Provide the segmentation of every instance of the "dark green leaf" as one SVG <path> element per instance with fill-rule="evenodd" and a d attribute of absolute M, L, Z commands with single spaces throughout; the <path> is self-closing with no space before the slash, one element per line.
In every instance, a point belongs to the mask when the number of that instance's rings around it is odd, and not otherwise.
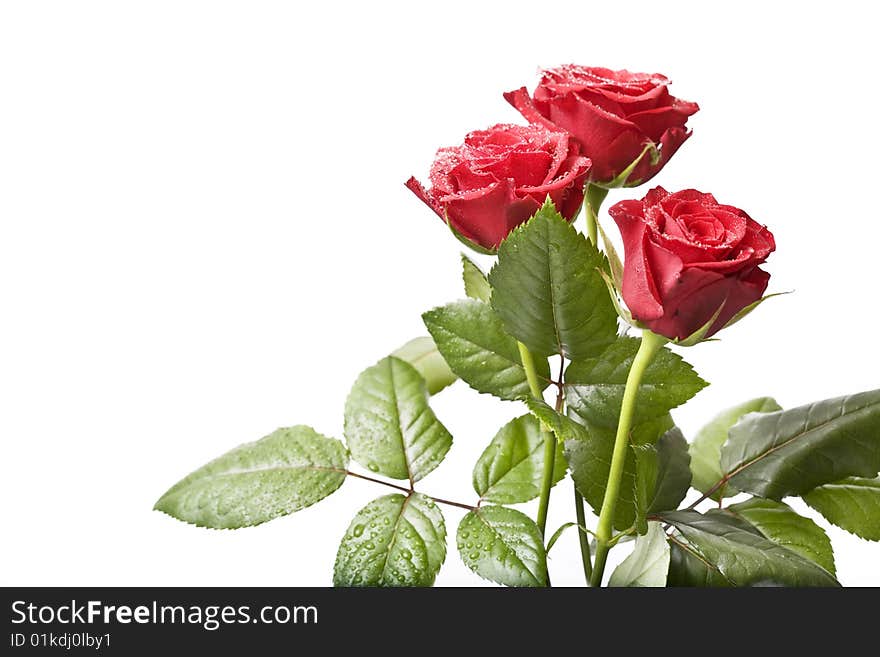
<path fill-rule="evenodd" d="M 340 544 L 334 570 L 334 585 L 342 587 L 361 586 L 375 587 L 382 586 L 431 586 L 446 556 L 446 531 L 443 516 L 433 500 L 417 493 L 408 495 L 392 494 L 374 500 L 357 513 Z"/>
<path fill-rule="evenodd" d="M 835 571 L 834 557 L 831 543 L 824 530 L 811 520 L 798 514 L 786 504 L 776 501 L 753 498 L 744 502 L 727 507 L 726 511 L 744 519 L 756 528 L 768 539 L 801 555 L 819 565 L 833 575 Z"/>
<path fill-rule="evenodd" d="M 506 333 L 497 315 L 487 303 L 474 300 L 463 300 L 423 313 L 423 320 L 434 339 L 444 359 L 458 376 L 479 392 L 489 393 L 507 400 L 515 400 L 531 396 L 525 372 L 522 365 L 516 340 Z M 549 386 L 549 366 L 546 360 L 539 359 L 536 363 L 543 387 Z"/>
<path fill-rule="evenodd" d="M 853 477 L 818 487 L 803 496 L 807 504 L 818 511 L 830 522 L 866 540 L 880 541 L 880 478 L 868 479 Z"/>
<path fill-rule="evenodd" d="M 747 416 L 730 429 L 728 442 L 722 447 L 721 458 L 722 469 L 730 478 L 730 483 L 738 489 L 758 496 L 778 500 L 790 495 L 801 495 L 819 486 L 851 476 L 874 478 L 880 469 L 880 389 L 854 395 L 827 400 L 789 410 Z"/>
<path fill-rule="evenodd" d="M 691 483 L 690 459 L 687 443 L 679 428 L 675 427 L 661 437 L 656 446 L 658 461 L 658 472 L 652 498 L 648 509 L 650 513 L 672 510 L 676 509 L 686 495 Z"/>
<path fill-rule="evenodd" d="M 538 526 L 528 516 L 512 509 L 498 506 L 479 507 L 467 513 L 460 523 L 457 536 L 457 543 L 461 558 L 468 567 L 483 578 L 508 586 L 538 587 L 547 585 L 546 553 Z"/>
<path fill-rule="evenodd" d="M 722 576 L 736 586 L 779 585 L 788 586 L 838 586 L 837 581 L 824 569 L 799 554 L 765 538 L 759 531 L 748 523 L 727 513 L 713 510 L 704 515 L 691 511 L 676 511 L 662 514 L 662 520 L 673 525 L 682 535 L 695 552 L 695 556 L 718 570 Z"/>
<path fill-rule="evenodd" d="M 666 585 L 670 556 L 670 549 L 660 522 L 650 522 L 648 526 L 647 533 L 637 538 L 633 552 L 624 559 L 617 567 L 612 574 L 608 585 L 612 587 L 662 587 Z"/>
<path fill-rule="evenodd" d="M 489 303 L 491 295 L 491 290 L 486 276 L 478 266 L 469 259 L 463 252 L 461 255 L 462 267 L 462 274 L 465 291 L 467 297 Z"/>
<path fill-rule="evenodd" d="M 428 336 L 414 338 L 390 354 L 412 365 L 421 376 L 425 379 L 429 395 L 433 395 L 455 382 L 458 378 L 451 370 L 444 360 L 432 338 Z"/>
<path fill-rule="evenodd" d="M 510 233 L 499 249 L 498 262 L 488 275 L 492 290 L 492 303 L 510 334 L 522 342 L 537 356 L 560 354 L 576 359 L 594 356 L 615 339 L 617 328 L 616 315 L 598 269 L 604 266 L 604 259 L 596 247 L 574 229 L 555 209 L 549 200 L 532 219 Z"/>
<path fill-rule="evenodd" d="M 706 493 L 721 480 L 723 475 L 720 463 L 722 446 L 727 439 L 729 429 L 747 414 L 752 412 L 763 413 L 782 410 L 775 400 L 769 397 L 760 397 L 721 412 L 699 431 L 690 447 L 691 467 L 694 488 Z M 712 499 L 718 500 L 737 493 L 728 486 L 722 486 L 712 495 Z"/>
<path fill-rule="evenodd" d="M 258 441 L 239 446 L 189 475 L 166 492 L 155 504 L 155 508 L 176 518 L 200 526 L 221 529 L 253 526 L 312 505 L 334 492 L 344 482 L 348 465 L 348 454 L 340 441 L 319 434 L 309 427 L 300 425 L 278 430 Z"/>
<path fill-rule="evenodd" d="M 443 425 L 439 422 L 428 404 L 428 396 L 424 379 L 412 366 L 397 358 L 388 357 L 361 373 L 353 386 L 345 405 L 345 436 L 353 458 L 366 468 L 392 478 L 416 481 L 428 474 L 442 461 L 452 444 L 452 437 Z"/>
<path fill-rule="evenodd" d="M 670 550 L 670 561 L 667 580 L 667 587 L 729 587 L 734 585 L 713 565 L 709 562 L 679 534 L 669 538 Z"/>
<path fill-rule="evenodd" d="M 636 507 L 634 523 L 638 534 L 645 534 L 649 528 L 646 518 L 653 494 L 658 482 L 658 474 L 659 468 L 657 451 L 654 445 L 645 444 L 643 445 L 631 445 L 630 448 L 635 455 L 636 468 L 635 489 L 635 503 Z"/>
<path fill-rule="evenodd" d="M 527 502 L 539 496 L 543 477 L 544 443 L 540 425 L 537 419 L 531 415 L 525 415 L 511 421 L 501 428 L 476 463 L 473 473 L 473 484 L 482 501 L 498 504 L 509 504 Z M 566 464 L 560 444 L 557 449 L 557 455 L 554 467 L 554 485 L 565 476 Z"/>
<path fill-rule="evenodd" d="M 571 409 L 589 424 L 610 428 L 616 427 L 622 402 L 627 377 L 640 343 L 640 339 L 621 336 L 597 357 L 572 362 L 568 367 L 565 376 L 566 399 Z M 664 416 L 672 409 L 687 401 L 707 385 L 682 358 L 668 349 L 662 348 L 646 370 L 638 392 L 633 423 L 637 425 Z"/>

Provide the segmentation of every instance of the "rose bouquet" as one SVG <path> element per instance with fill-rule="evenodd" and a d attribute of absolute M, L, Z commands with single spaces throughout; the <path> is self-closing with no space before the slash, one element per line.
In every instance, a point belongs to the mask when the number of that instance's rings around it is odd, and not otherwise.
<path fill-rule="evenodd" d="M 770 397 L 755 398 L 721 412 L 688 443 L 669 414 L 707 385 L 678 352 L 708 340 L 747 315 L 768 297 L 769 274 L 761 268 L 776 246 L 771 231 L 737 207 L 695 189 L 669 192 L 658 185 L 638 200 L 622 200 L 608 209 L 624 244 L 621 258 L 599 223 L 600 207 L 611 190 L 647 183 L 691 135 L 685 124 L 699 106 L 670 95 L 666 77 L 569 65 L 546 71 L 532 95 L 524 88 L 503 95 L 528 120 L 528 125 L 497 125 L 468 134 L 461 145 L 439 149 L 426 186 L 412 177 L 406 184 L 471 249 L 497 257 L 488 276 L 463 254 L 464 299 L 423 313 L 427 332 L 365 370 L 355 381 L 345 405 L 344 443 L 299 424 L 230 451 L 181 480 L 160 498 L 155 508 L 188 523 L 211 528 L 238 528 L 259 524 L 312 505 L 336 491 L 351 475 L 395 490 L 358 510 L 339 545 L 332 581 L 339 586 L 431 586 L 447 555 L 447 531 L 441 507 L 448 504 L 467 510 L 455 533 L 462 561 L 480 577 L 509 586 L 549 586 L 547 555 L 566 529 L 578 533 L 586 583 L 592 586 L 837 586 L 832 545 L 822 528 L 787 505 L 784 498 L 800 497 L 829 521 L 865 539 L 880 540 L 880 389 L 784 410 Z M 523 413 L 500 428 L 474 466 L 471 500 L 445 501 L 422 492 L 420 481 L 443 462 L 453 438 L 431 409 L 430 397 L 459 379 L 478 392 L 523 404 Z M 557 529 L 546 525 L 552 491 L 568 476 L 574 485 L 572 519 Z M 608 576 L 605 571 L 609 550 L 633 540 L 632 551 Z M 538 499 L 535 519 L 511 506 Z M 583 209 L 585 231 L 575 228 Z M 597 520 L 589 523 L 587 505 Z"/>

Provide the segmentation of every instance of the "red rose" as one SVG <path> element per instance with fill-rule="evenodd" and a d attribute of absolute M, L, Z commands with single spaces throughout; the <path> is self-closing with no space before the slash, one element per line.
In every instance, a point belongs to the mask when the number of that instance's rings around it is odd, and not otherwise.
<path fill-rule="evenodd" d="M 488 129 L 467 134 L 463 145 L 439 149 L 430 172 L 431 189 L 427 190 L 413 177 L 405 185 L 448 223 L 460 237 L 487 250 L 494 251 L 511 230 L 529 219 L 542 206 L 548 194 L 564 218 L 571 220 L 575 217 L 583 200 L 584 187 L 591 160 L 581 156 L 567 134 L 549 131 L 541 126 L 496 125 Z"/>
<path fill-rule="evenodd" d="M 644 155 L 623 183 L 632 186 L 645 182 L 656 174 L 690 135 L 685 126 L 688 117 L 698 111 L 698 104 L 677 99 L 667 92 L 668 79 L 661 75 L 571 65 L 544 71 L 540 82 L 531 99 L 525 87 L 503 95 L 531 123 L 543 125 L 549 129 L 568 132 L 581 146 L 581 152 L 592 160 L 591 182 L 610 184 L 649 147 L 656 149 Z"/>
<path fill-rule="evenodd" d="M 655 333 L 674 339 L 685 339 L 706 324 L 721 307 L 720 313 L 705 337 L 716 333 L 739 311 L 762 297 L 769 280 L 769 274 L 758 268 L 775 248 L 774 237 L 767 228 L 754 221 L 743 211 L 732 206 L 719 204 L 712 195 L 689 189 L 671 194 L 661 187 L 655 187 L 641 200 L 626 200 L 613 205 L 609 211 L 622 233 L 625 255 L 622 295 L 633 316 Z"/>

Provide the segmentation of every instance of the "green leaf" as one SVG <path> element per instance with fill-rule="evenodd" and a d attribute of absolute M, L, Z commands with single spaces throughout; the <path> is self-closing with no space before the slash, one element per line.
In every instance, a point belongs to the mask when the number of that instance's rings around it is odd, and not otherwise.
<path fill-rule="evenodd" d="M 640 322 L 636 321 L 629 310 L 623 305 L 618 293 L 618 289 L 614 280 L 611 275 L 600 269 L 599 272 L 605 284 L 613 307 L 617 315 L 627 324 L 639 328 L 643 328 Z"/>
<path fill-rule="evenodd" d="M 677 535 L 669 537 L 670 553 L 670 560 L 667 581 L 667 587 L 730 587 L 734 585 L 719 571 L 717 567 L 710 563 L 678 533 Z"/>
<path fill-rule="evenodd" d="M 602 239 L 604 248 L 609 264 L 609 268 L 615 290 L 622 289 L 623 272 L 624 270 L 622 262 L 613 243 L 597 220 L 597 227 Z"/>
<path fill-rule="evenodd" d="M 803 496 L 805 502 L 820 513 L 830 522 L 866 540 L 880 541 L 880 478 L 868 479 L 853 477 L 818 487 Z"/>
<path fill-rule="evenodd" d="M 832 545 L 824 530 L 811 520 L 800 515 L 784 503 L 757 498 L 753 498 L 747 501 L 729 506 L 725 510 L 748 522 L 760 531 L 766 538 L 795 552 L 824 568 L 831 574 L 835 575 L 835 567 Z"/>
<path fill-rule="evenodd" d="M 428 336 L 414 338 L 390 354 L 412 365 L 421 376 L 425 379 L 429 395 L 433 395 L 455 382 L 458 378 L 452 371 L 444 360 L 432 338 Z"/>
<path fill-rule="evenodd" d="M 564 441 L 563 446 L 575 486 L 597 515 L 601 509 L 608 477 L 615 436 L 613 431 L 596 427 L 586 428 L 568 419 L 565 432 L 556 434 Z M 615 529 L 626 530 L 634 524 L 637 516 L 637 465 L 634 451 L 630 448 L 627 453 L 613 525 Z"/>
<path fill-rule="evenodd" d="M 670 558 L 670 549 L 660 522 L 649 522 L 646 534 L 637 538 L 633 552 L 624 559 L 613 572 L 609 581 L 609 587 L 662 587 L 666 585 L 667 576 Z"/>
<path fill-rule="evenodd" d="M 514 400 L 531 396 L 525 372 L 521 362 L 516 340 L 506 333 L 500 319 L 488 304 L 474 300 L 463 300 L 423 313 L 423 319 L 443 357 L 455 373 L 477 391 L 492 394 L 502 399 Z M 543 387 L 549 386 L 549 364 L 540 358 L 536 363 Z"/>
<path fill-rule="evenodd" d="M 525 401 L 532 413 L 550 430 L 554 432 L 563 448 L 575 486 L 597 515 L 600 511 L 604 497 L 616 433 L 616 429 L 584 425 L 558 413 L 542 401 L 531 399 Z M 638 470 L 635 450 L 631 447 L 626 457 L 618 501 L 615 510 L 614 527 L 619 530 L 629 530 L 640 516 L 639 509 L 639 489 Z M 669 428 L 664 419 L 663 424 L 653 423 L 645 426 L 659 432 L 652 436 L 641 431 L 642 443 L 653 443 Z M 643 491 L 646 485 L 642 483 Z"/>
<path fill-rule="evenodd" d="M 491 288 L 485 275 L 479 267 L 463 253 L 461 255 L 462 269 L 462 273 L 465 291 L 467 297 L 489 303 L 491 295 Z"/>
<path fill-rule="evenodd" d="M 556 354 L 576 359 L 594 356 L 615 339 L 617 328 L 616 314 L 597 269 L 604 265 L 603 257 L 596 247 L 565 220 L 548 200 L 533 218 L 510 233 L 499 248 L 498 261 L 489 274 L 492 291 L 492 304 L 501 318 L 508 333 L 525 344 L 535 355 L 545 357 Z"/>
<path fill-rule="evenodd" d="M 662 434 L 656 444 L 634 444 L 630 447 L 636 455 L 636 471 L 635 490 L 636 510 L 635 525 L 639 534 L 643 534 L 648 530 L 647 515 L 665 510 L 674 510 L 684 498 L 690 486 L 691 477 L 686 442 L 681 432 L 676 426 Z"/>
<path fill-rule="evenodd" d="M 640 339 L 621 336 L 597 357 L 572 362 L 568 367 L 565 374 L 566 399 L 571 409 L 589 424 L 610 428 L 616 427 L 622 402 L 627 377 L 640 343 Z M 681 357 L 663 347 L 647 368 L 637 395 L 633 424 L 637 425 L 665 415 L 672 409 L 687 401 L 707 385 Z"/>
<path fill-rule="evenodd" d="M 457 537 L 458 550 L 465 565 L 483 578 L 508 586 L 522 586 L 539 587 L 547 585 L 546 555 L 540 531 L 535 523 L 526 515 L 512 509 L 498 506 L 488 506 L 475 509 L 466 514 L 459 526 Z"/>
<path fill-rule="evenodd" d="M 729 429 L 748 413 L 764 413 L 782 410 L 776 401 L 768 396 L 750 400 L 721 412 L 699 431 L 689 449 L 691 460 L 690 466 L 693 474 L 693 487 L 705 494 L 723 478 L 721 467 L 721 449 L 728 437 Z M 737 491 L 725 485 L 720 488 L 712 496 L 716 501 L 728 496 L 735 495 Z"/>
<path fill-rule="evenodd" d="M 748 523 L 724 512 L 713 510 L 704 515 L 693 511 L 682 511 L 668 512 L 661 515 L 663 521 L 673 525 L 682 534 L 693 551 L 693 556 L 706 563 L 708 568 L 714 568 L 734 586 L 776 585 L 791 586 L 838 586 L 837 581 L 824 569 L 799 554 L 765 538 L 759 531 Z M 717 577 L 711 577 L 712 581 L 717 581 Z"/>
<path fill-rule="evenodd" d="M 352 387 L 345 406 L 345 436 L 353 458 L 366 468 L 392 478 L 418 481 L 433 470 L 442 461 L 452 444 L 452 437 L 443 425 L 439 422 L 428 404 L 428 396 L 424 380 L 412 366 L 397 358 L 388 357 L 363 372 Z"/>
<path fill-rule="evenodd" d="M 331 494 L 344 483 L 348 464 L 348 454 L 340 441 L 319 434 L 309 427 L 301 425 L 278 430 L 260 440 L 239 446 L 194 472 L 169 489 L 156 503 L 154 508 L 180 520 L 200 526 L 218 529 L 230 529 L 256 525 L 310 506 Z"/>
<path fill-rule="evenodd" d="M 499 504 L 510 504 L 527 502 L 540 496 L 543 473 L 544 451 L 543 438 L 538 420 L 531 415 L 524 415 L 513 420 L 501 428 L 476 463 L 473 473 L 473 486 L 483 502 Z M 565 476 L 566 464 L 560 443 L 558 447 L 554 470 L 554 485 Z"/>
<path fill-rule="evenodd" d="M 747 416 L 730 429 L 728 441 L 721 450 L 721 466 L 735 488 L 758 496 L 779 500 L 786 496 L 804 494 L 816 487 L 852 476 L 873 478 L 880 470 L 880 389 L 823 401 L 793 409 Z"/>
<path fill-rule="evenodd" d="M 656 445 L 658 469 L 654 491 L 648 509 L 649 513 L 653 513 L 676 509 L 684 498 L 691 484 L 690 457 L 688 453 L 688 446 L 680 429 L 674 427 L 663 435 Z"/>
<path fill-rule="evenodd" d="M 635 496 L 636 511 L 634 523 L 638 534 L 645 534 L 648 530 L 647 515 L 649 506 L 658 481 L 658 456 L 656 448 L 650 444 L 631 445 L 630 449 L 635 453 L 636 463 Z"/>
<path fill-rule="evenodd" d="M 393 494 L 375 499 L 358 512 L 340 543 L 334 570 L 334 586 L 342 587 L 363 586 L 400 586 L 411 587 L 432 585 L 446 555 L 446 530 L 443 517 L 434 500 L 417 493 L 407 495 Z"/>
<path fill-rule="evenodd" d="M 548 556 L 552 548 L 558 541 L 567 529 L 574 527 L 578 527 L 585 535 L 592 532 L 575 522 L 566 522 L 561 525 L 551 536 L 546 545 L 546 552 Z"/>

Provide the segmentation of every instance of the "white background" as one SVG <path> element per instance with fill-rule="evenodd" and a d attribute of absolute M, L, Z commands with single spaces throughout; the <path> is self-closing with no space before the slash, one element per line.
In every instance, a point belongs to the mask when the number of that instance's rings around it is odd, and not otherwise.
<path fill-rule="evenodd" d="M 673 79 L 673 94 L 699 102 L 692 138 L 653 181 L 670 189 L 696 187 L 743 208 L 775 232 L 779 250 L 770 259 L 771 291 L 797 290 L 768 303 L 718 341 L 690 350 L 686 356 L 712 385 L 675 415 L 689 437 L 716 411 L 750 397 L 774 394 L 785 407 L 878 386 L 878 355 L 870 337 L 880 321 L 877 291 L 878 243 L 877 23 L 866 3 L 474 2 L 415 3 L 153 2 L 4 2 L 0 7 L 0 432 L 2 442 L 0 585 L 328 585 L 337 543 L 357 508 L 386 490 L 355 480 L 318 506 L 259 527 L 232 532 L 197 529 L 150 510 L 158 495 L 188 472 L 239 443 L 256 439 L 281 426 L 307 422 L 328 435 L 341 436 L 343 402 L 356 374 L 414 335 L 424 334 L 420 312 L 461 296 L 457 241 L 402 185 L 411 172 L 424 178 L 435 150 L 491 123 L 521 121 L 500 93 L 537 82 L 537 68 L 570 62 L 663 72 Z M 448 460 L 421 485 L 427 493 L 472 502 L 471 465 L 500 425 L 524 409 L 474 393 L 460 382 L 434 400 L 435 409 L 456 438 Z M 880 548 L 832 528 L 842 583 L 880 585 Z M 569 533 L 550 556 L 554 584 L 580 584 L 575 537 Z M 438 585 L 475 584 L 480 581 L 460 564 L 452 543 Z M 551 528 L 571 518 L 570 486 L 566 481 L 552 499 Z M 643 195 L 645 188 L 612 193 L 611 201 Z M 452 534 L 462 514 L 444 510 Z"/>

